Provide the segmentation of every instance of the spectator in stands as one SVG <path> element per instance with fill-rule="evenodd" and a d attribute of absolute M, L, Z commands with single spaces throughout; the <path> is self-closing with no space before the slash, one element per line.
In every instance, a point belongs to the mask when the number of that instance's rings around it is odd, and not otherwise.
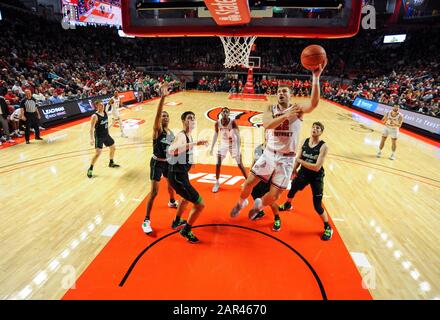
<path fill-rule="evenodd" d="M 10 105 L 8 105 L 8 106 L 10 113 L 9 119 L 9 123 L 12 133 L 11 135 L 15 135 L 18 138 L 22 137 L 22 133 L 24 133 L 25 132 L 20 132 L 22 127 L 24 123 L 20 119 L 21 108 L 13 109 L 15 108 Z"/>
<path fill-rule="evenodd" d="M 0 146 L 2 143 L 2 141 L 6 141 L 12 143 L 15 141 L 11 138 L 9 129 L 8 120 L 10 113 L 6 100 L 1 94 L 0 92 L 0 127 L 3 128 L 3 134 L 0 133 Z M 4 135 L 5 137 L 2 136 Z"/>
<path fill-rule="evenodd" d="M 49 99 L 49 101 L 53 104 L 60 103 L 64 102 L 65 98 L 64 100 L 63 97 L 58 95 L 58 93 L 55 89 L 53 92 L 53 94 Z"/>
<path fill-rule="evenodd" d="M 39 105 L 42 101 L 43 103 L 46 99 L 46 97 L 41 93 L 39 88 L 36 88 L 35 91 L 32 96 L 37 102 Z"/>
<path fill-rule="evenodd" d="M 17 105 L 19 102 L 19 97 L 17 97 L 14 93 L 13 95 L 12 89 L 8 89 L 7 93 L 4 96 L 5 99 L 10 101 L 9 102 L 13 105 Z"/>

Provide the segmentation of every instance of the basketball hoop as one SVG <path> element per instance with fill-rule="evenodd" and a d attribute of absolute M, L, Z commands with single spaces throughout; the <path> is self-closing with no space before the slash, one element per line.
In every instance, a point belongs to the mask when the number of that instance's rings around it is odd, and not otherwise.
<path fill-rule="evenodd" d="M 230 68 L 236 66 L 243 66 L 249 69 L 249 58 L 253 44 L 257 37 L 255 36 L 247 37 L 231 36 L 219 36 L 223 44 L 225 55 L 225 62 L 224 64 L 225 68 Z"/>

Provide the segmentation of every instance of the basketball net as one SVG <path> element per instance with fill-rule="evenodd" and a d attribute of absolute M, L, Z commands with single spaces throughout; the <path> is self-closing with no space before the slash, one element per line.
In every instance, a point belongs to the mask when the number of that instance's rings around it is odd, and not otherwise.
<path fill-rule="evenodd" d="M 219 36 L 223 44 L 225 55 L 225 62 L 224 64 L 225 68 L 230 68 L 236 66 L 243 66 L 249 69 L 249 57 L 251 52 L 252 46 L 257 37 L 256 36 L 246 37 L 238 37 L 240 36 L 229 37 Z"/>

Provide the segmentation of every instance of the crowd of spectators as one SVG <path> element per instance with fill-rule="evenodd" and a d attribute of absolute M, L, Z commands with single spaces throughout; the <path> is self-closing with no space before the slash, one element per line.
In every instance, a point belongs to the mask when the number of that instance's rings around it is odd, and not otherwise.
<path fill-rule="evenodd" d="M 439 95 L 440 87 L 439 78 L 435 79 L 431 72 L 424 70 L 412 70 L 407 72 L 397 73 L 394 71 L 387 75 L 352 84 L 348 86 L 329 86 L 324 89 L 324 96 L 334 101 L 347 105 L 351 105 L 355 98 L 359 97 L 389 105 L 398 104 L 403 108 L 411 111 L 418 112 L 435 117 L 440 117 L 439 102 Z"/>
<path fill-rule="evenodd" d="M 271 95 L 276 94 L 279 85 L 285 85 L 291 87 L 293 95 L 301 97 L 310 95 L 311 89 L 311 80 L 300 80 L 295 78 L 294 80 L 286 79 L 281 79 L 274 77 L 258 76 L 254 78 L 254 94 L 266 94 Z M 197 82 L 197 90 L 217 92 L 242 93 L 246 82 L 245 77 L 234 77 L 230 75 L 228 76 L 216 76 L 212 77 L 208 76 L 204 76 Z"/>
<path fill-rule="evenodd" d="M 6 89 L 5 97 L 11 105 L 16 105 L 24 95 L 24 90 L 30 89 L 35 99 L 42 105 L 62 102 L 66 100 L 82 98 L 110 93 L 116 90 L 125 91 L 140 88 L 147 98 L 156 94 L 157 90 L 157 83 L 162 79 L 151 77 L 144 72 L 136 70 L 133 66 L 122 59 L 112 59 L 112 50 L 106 50 L 113 47 L 111 43 L 106 48 L 105 39 L 99 39 L 100 31 L 88 32 L 85 28 L 71 34 L 60 30 L 53 31 L 53 25 L 30 14 L 21 14 L 17 19 L 2 21 L 2 30 L 0 37 L 0 89 Z"/>
<path fill-rule="evenodd" d="M 397 73 L 393 71 L 389 75 L 375 78 L 363 81 L 354 81 L 350 84 L 341 85 L 339 80 L 330 82 L 326 81 L 322 81 L 322 95 L 326 98 L 345 105 L 350 106 L 357 97 L 379 102 L 388 105 L 399 104 L 402 108 L 436 117 L 440 117 L 439 108 L 439 95 L 440 87 L 439 78 L 435 79 L 429 71 L 413 70 L 405 73 Z M 279 85 L 286 85 L 292 88 L 292 92 L 293 96 L 303 97 L 311 95 L 311 80 L 287 79 L 263 76 L 261 77 L 254 77 L 254 92 L 257 94 L 275 94 Z M 220 91 L 232 93 L 242 93 L 247 80 L 244 76 L 236 78 L 230 75 L 228 76 L 203 76 L 197 83 L 197 89 L 214 92 Z"/>

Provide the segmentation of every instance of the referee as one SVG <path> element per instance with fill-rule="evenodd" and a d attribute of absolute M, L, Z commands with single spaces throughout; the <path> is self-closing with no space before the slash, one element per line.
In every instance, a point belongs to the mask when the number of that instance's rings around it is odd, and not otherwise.
<path fill-rule="evenodd" d="M 26 144 L 30 143 L 30 131 L 31 125 L 35 132 L 35 140 L 44 140 L 40 136 L 39 123 L 40 115 L 38 111 L 36 100 L 33 98 L 30 90 L 25 90 L 25 96 L 20 103 L 21 112 L 20 117 L 26 123 L 25 136 Z"/>

